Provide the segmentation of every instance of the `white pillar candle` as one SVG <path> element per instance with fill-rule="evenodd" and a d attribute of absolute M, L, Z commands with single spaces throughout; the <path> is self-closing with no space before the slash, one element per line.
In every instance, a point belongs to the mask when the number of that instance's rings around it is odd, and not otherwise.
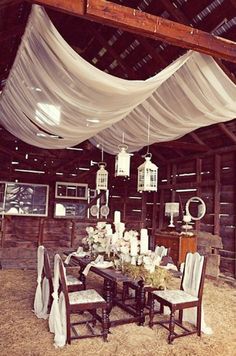
<path fill-rule="evenodd" d="M 113 233 L 112 236 L 112 241 L 111 241 L 113 246 L 115 246 L 117 242 L 118 238 L 118 237 L 117 233 Z"/>
<path fill-rule="evenodd" d="M 138 241 L 136 236 L 132 236 L 130 240 L 130 252 L 131 256 L 137 256 L 138 254 Z"/>
<path fill-rule="evenodd" d="M 146 254 L 148 253 L 149 243 L 149 238 L 148 234 L 147 229 L 141 229 L 140 247 L 140 253 L 142 254 Z"/>
<path fill-rule="evenodd" d="M 114 214 L 114 223 L 120 223 L 121 219 L 121 215 L 120 211 L 115 211 Z"/>
<path fill-rule="evenodd" d="M 112 234 L 113 233 L 111 228 L 106 228 L 106 236 L 111 236 Z"/>

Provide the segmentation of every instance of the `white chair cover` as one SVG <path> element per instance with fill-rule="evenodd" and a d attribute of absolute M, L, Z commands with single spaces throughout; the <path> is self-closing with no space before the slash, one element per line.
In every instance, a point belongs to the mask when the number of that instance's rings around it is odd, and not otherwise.
<path fill-rule="evenodd" d="M 185 274 L 183 282 L 183 287 L 184 291 L 194 296 L 197 296 L 200 282 L 202 269 L 203 265 L 204 257 L 197 253 L 191 254 L 193 253 L 188 253 L 186 259 Z M 183 321 L 187 321 L 192 324 L 196 325 L 197 317 L 197 308 L 195 307 L 193 308 L 185 309 L 183 312 Z M 209 335 L 213 333 L 212 329 L 205 324 L 204 316 L 203 303 L 202 305 L 202 314 L 201 327 L 201 331 Z"/>
<path fill-rule="evenodd" d="M 59 266 L 60 256 L 56 253 L 54 260 L 54 274 L 53 285 L 54 289 L 53 294 L 53 301 L 49 317 L 49 328 L 50 332 L 54 333 L 54 343 L 55 347 L 63 347 L 66 342 L 66 311 L 64 295 L 62 292 L 59 299 L 58 293 L 59 287 Z"/>
<path fill-rule="evenodd" d="M 35 315 L 39 318 L 47 319 L 48 315 L 47 312 L 49 300 L 49 283 L 45 276 L 42 282 L 42 277 L 44 262 L 44 246 L 39 246 L 37 252 L 37 274 L 38 272 L 37 281 L 37 286 L 34 301 L 34 311 Z"/>

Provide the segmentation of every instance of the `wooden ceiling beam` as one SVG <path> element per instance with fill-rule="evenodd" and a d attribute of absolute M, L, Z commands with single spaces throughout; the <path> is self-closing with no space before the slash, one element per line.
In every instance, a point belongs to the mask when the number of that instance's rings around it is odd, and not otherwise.
<path fill-rule="evenodd" d="M 112 58 L 114 58 L 123 70 L 129 75 L 129 79 L 138 79 L 136 72 L 131 68 L 127 67 L 127 65 L 125 65 L 125 62 L 108 43 L 103 37 L 98 29 L 95 30 L 94 27 L 90 27 L 89 30 L 92 34 L 107 51 L 108 51 Z"/>
<path fill-rule="evenodd" d="M 0 4 L 0 8 L 1 10 L 6 7 L 10 7 L 9 6 L 18 4 L 22 2 L 22 0 L 1 0 Z"/>
<path fill-rule="evenodd" d="M 144 48 L 152 57 L 152 58 L 158 66 L 162 66 L 165 68 L 167 65 L 167 63 L 165 59 L 159 54 L 157 50 L 152 47 L 154 46 L 151 46 L 146 38 L 141 36 L 136 36 L 139 42 Z"/>
<path fill-rule="evenodd" d="M 193 50 L 236 63 L 236 43 L 220 37 L 215 36 L 206 32 L 156 16 L 107 1 L 103 0 L 87 0 L 86 16 L 97 21 L 116 27 L 139 34 L 143 36 L 167 42 L 177 46 Z"/>
<path fill-rule="evenodd" d="M 161 17 L 153 15 L 121 5 L 104 0 L 27 0 L 33 3 L 37 3 L 42 5 L 51 7 L 59 11 L 65 12 L 75 16 L 82 16 L 89 19 L 134 33 L 157 40 L 167 42 L 173 45 L 188 49 L 190 49 L 236 63 L 236 43 L 232 41 L 222 38 L 177 22 L 171 21 Z"/>
<path fill-rule="evenodd" d="M 160 0 L 163 5 L 166 9 L 173 17 L 175 19 L 179 22 L 184 24 L 186 25 L 190 25 L 191 27 L 191 22 L 178 7 L 177 9 L 170 0 Z M 227 68 L 222 62 L 221 59 L 217 58 L 215 58 L 215 60 L 221 68 L 232 81 L 236 84 L 236 79 L 233 73 L 230 72 Z M 234 3 L 235 8 L 236 6 L 236 0 L 231 0 L 232 4 Z"/>
<path fill-rule="evenodd" d="M 201 145 L 204 145 L 208 147 L 199 137 L 195 132 L 191 132 L 187 135 L 191 136 L 192 139 L 196 142 Z"/>
<path fill-rule="evenodd" d="M 182 23 L 188 25 L 190 24 L 190 20 L 188 19 L 187 18 L 179 8 L 174 6 L 172 2 L 169 0 L 160 0 L 160 1 L 165 9 L 170 13 L 172 17 L 180 23 Z"/>
<path fill-rule="evenodd" d="M 168 142 L 162 142 L 156 143 L 156 146 L 169 148 L 172 149 L 178 149 L 192 151 L 202 152 L 206 152 L 210 149 L 205 145 L 199 144 L 186 142 L 178 141 L 170 141 Z"/>
<path fill-rule="evenodd" d="M 236 135 L 228 129 L 226 125 L 224 123 L 220 123 L 217 125 L 226 136 L 235 144 L 236 144 Z"/>
<path fill-rule="evenodd" d="M 25 28 L 25 26 L 19 25 L 15 26 L 10 28 L 12 29 L 8 29 L 0 32 L 0 42 L 3 42 L 8 40 L 14 37 L 19 37 L 23 35 Z"/>
<path fill-rule="evenodd" d="M 27 0 L 28 2 L 38 4 L 43 6 L 47 6 L 54 9 L 55 10 L 67 13 L 71 15 L 77 16 L 81 16 L 85 14 L 85 12 L 86 4 L 87 0 L 34 0 Z"/>

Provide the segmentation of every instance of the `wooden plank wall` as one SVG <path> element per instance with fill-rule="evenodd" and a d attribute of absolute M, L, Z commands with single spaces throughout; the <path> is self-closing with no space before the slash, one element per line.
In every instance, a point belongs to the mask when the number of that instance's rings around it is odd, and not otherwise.
<path fill-rule="evenodd" d="M 187 200 L 192 196 L 200 196 L 205 202 L 207 207 L 206 214 L 203 219 L 195 224 L 196 230 L 204 231 L 219 235 L 222 237 L 223 248 L 220 252 L 221 260 L 220 270 L 232 276 L 235 276 L 235 266 L 236 214 L 236 172 L 235 168 L 236 158 L 236 153 L 233 151 L 225 153 L 213 155 L 195 159 L 189 161 L 185 160 L 176 164 L 168 165 L 160 170 L 159 201 L 160 205 L 159 209 L 157 229 L 163 229 L 166 225 L 166 218 L 164 215 L 164 203 L 167 201 L 179 201 L 183 211 Z M 182 223 L 176 223 L 179 227 Z"/>
<path fill-rule="evenodd" d="M 154 236 L 156 229 L 166 229 L 170 219 L 164 215 L 165 202 L 172 201 L 180 201 L 181 212 L 176 225 L 180 231 L 182 223 L 182 212 L 188 199 L 193 196 L 198 195 L 205 201 L 207 208 L 206 214 L 202 220 L 196 223 L 195 229 L 221 235 L 224 248 L 220 251 L 221 257 L 221 271 L 227 273 L 231 276 L 235 275 L 235 241 L 236 231 L 235 227 L 236 205 L 236 177 L 235 170 L 236 152 L 228 152 L 218 155 L 208 155 L 204 157 L 166 165 L 159 168 L 159 185 L 157 193 L 138 193 L 136 189 L 137 183 L 137 178 L 134 171 L 130 179 L 113 178 L 110 192 L 109 203 L 110 213 L 106 222 L 112 223 L 115 209 L 121 211 L 121 218 L 127 229 L 139 229 L 146 226 L 149 230 L 150 235 Z M 64 248 L 76 248 L 86 234 L 86 226 L 96 225 L 97 218 L 75 219 L 54 218 L 54 202 L 55 182 L 50 182 L 49 214 L 46 218 L 40 217 L 8 216 L 3 219 L 1 233 L 1 248 L 16 249 L 35 249 L 39 244 L 43 244 L 49 248 L 55 249 Z M 27 183 L 38 183 L 31 176 Z M 0 252 L 0 261 L 4 252 Z M 153 248 L 153 238 L 150 244 Z M 18 177 L 19 182 L 28 180 L 22 180 Z M 85 180 L 78 183 L 86 183 Z"/>

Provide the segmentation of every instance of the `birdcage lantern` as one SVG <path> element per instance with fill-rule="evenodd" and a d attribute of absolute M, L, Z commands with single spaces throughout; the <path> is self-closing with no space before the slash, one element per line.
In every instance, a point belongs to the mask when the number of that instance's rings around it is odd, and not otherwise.
<path fill-rule="evenodd" d="M 158 168 L 155 164 L 151 162 L 151 157 L 152 157 L 151 153 L 149 153 L 145 155 L 145 162 L 138 167 L 138 179 L 137 188 L 138 192 L 149 191 L 157 191 L 158 172 Z"/>
<path fill-rule="evenodd" d="M 115 162 L 115 176 L 129 177 L 130 175 L 130 156 L 132 155 L 127 152 L 128 146 L 124 144 L 118 146 L 119 152 L 116 157 Z"/>
<path fill-rule="evenodd" d="M 108 188 L 108 171 L 104 168 L 106 167 L 106 163 L 104 162 L 100 162 L 98 163 L 99 169 L 96 174 L 96 190 L 107 190 Z"/>

